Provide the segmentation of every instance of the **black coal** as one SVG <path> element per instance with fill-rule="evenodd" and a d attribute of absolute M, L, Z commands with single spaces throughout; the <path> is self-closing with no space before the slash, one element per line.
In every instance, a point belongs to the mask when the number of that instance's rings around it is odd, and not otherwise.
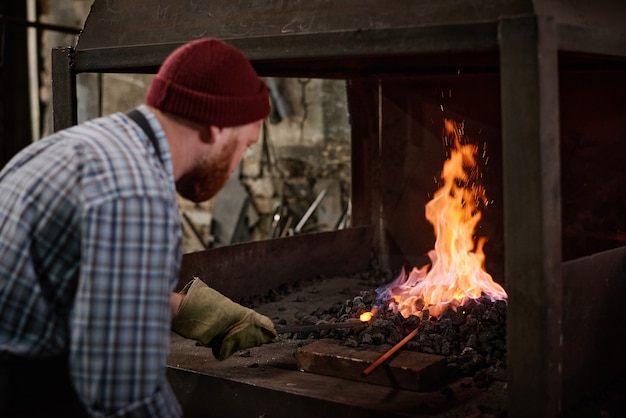
<path fill-rule="evenodd" d="M 410 316 L 406 318 L 383 307 L 378 307 L 377 292 L 373 289 L 369 291 L 360 291 L 358 295 L 348 298 L 343 302 L 309 312 L 297 312 L 294 318 L 280 318 L 278 324 L 301 325 L 310 325 L 341 322 L 358 318 L 361 313 L 377 308 L 372 319 L 364 326 L 350 328 L 328 329 L 304 333 L 282 334 L 282 338 L 305 340 L 328 338 L 342 341 L 346 346 L 357 347 L 370 345 L 391 347 L 400 341 L 416 327 L 422 327 L 416 336 L 403 347 L 403 349 L 445 356 L 450 377 L 472 377 L 475 384 L 479 387 L 487 386 L 496 379 L 505 381 L 506 345 L 506 314 L 507 306 L 505 301 L 493 302 L 485 298 L 474 300 L 456 309 L 449 308 L 438 318 L 430 317 L 427 311 L 423 311 L 420 316 Z"/>

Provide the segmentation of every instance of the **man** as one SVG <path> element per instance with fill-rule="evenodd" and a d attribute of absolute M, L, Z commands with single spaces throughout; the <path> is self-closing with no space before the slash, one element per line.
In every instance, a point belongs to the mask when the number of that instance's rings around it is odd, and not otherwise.
<path fill-rule="evenodd" d="M 165 362 L 168 353 L 170 329 L 211 347 L 217 359 L 225 359 L 237 350 L 269 342 L 277 335 L 270 319 L 229 300 L 196 278 L 180 293 L 172 293 L 178 278 L 181 256 L 181 235 L 176 192 L 196 203 L 209 199 L 223 186 L 248 147 L 257 141 L 262 122 L 269 112 L 268 89 L 241 52 L 217 39 L 201 39 L 182 46 L 168 57 L 149 86 L 144 105 L 127 114 L 118 113 L 63 130 L 28 147 L 14 157 L 0 173 L 0 387 L 0 417 L 132 416 L 137 417 L 177 417 L 182 413 L 166 378 Z"/>

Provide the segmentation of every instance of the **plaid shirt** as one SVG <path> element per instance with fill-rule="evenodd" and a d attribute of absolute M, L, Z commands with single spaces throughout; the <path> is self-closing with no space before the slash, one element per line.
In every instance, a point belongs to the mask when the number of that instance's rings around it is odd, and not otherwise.
<path fill-rule="evenodd" d="M 70 377 L 80 398 L 92 414 L 99 416 L 114 414 L 127 416 L 158 417 L 180 416 L 180 408 L 166 379 L 166 357 L 169 351 L 170 321 L 169 295 L 176 283 L 181 259 L 181 232 L 170 153 L 163 130 L 148 108 L 141 106 L 157 137 L 163 164 L 143 131 L 125 115 L 120 113 L 90 121 L 57 133 L 26 148 L 12 159 L 0 173 L 0 354 L 24 357 L 46 357 L 63 354 L 70 357 Z"/>

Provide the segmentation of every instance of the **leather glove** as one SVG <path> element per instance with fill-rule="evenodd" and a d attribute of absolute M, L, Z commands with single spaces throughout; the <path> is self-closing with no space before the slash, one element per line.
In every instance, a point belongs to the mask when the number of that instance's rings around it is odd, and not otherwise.
<path fill-rule="evenodd" d="M 219 360 L 223 360 L 229 357 L 236 351 L 265 344 L 278 337 L 273 324 L 269 318 L 241 305 L 234 302 L 230 299 L 208 286 L 200 278 L 194 278 L 179 292 L 186 295 L 177 314 L 172 321 L 172 329 L 182 336 L 198 341 L 204 345 L 211 347 L 214 355 Z"/>

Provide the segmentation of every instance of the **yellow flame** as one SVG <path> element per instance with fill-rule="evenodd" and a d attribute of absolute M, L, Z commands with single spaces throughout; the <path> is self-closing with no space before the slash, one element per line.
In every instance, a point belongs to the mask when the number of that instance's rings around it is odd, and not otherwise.
<path fill-rule="evenodd" d="M 427 308 L 431 316 L 438 316 L 449 306 L 455 309 L 472 299 L 476 299 L 485 294 L 495 300 L 507 299 L 507 293 L 484 269 L 485 256 L 483 249 L 485 238 L 474 240 L 474 231 L 481 218 L 479 203 L 487 203 L 484 187 L 480 185 L 476 176 L 476 146 L 471 144 L 461 144 L 460 140 L 463 135 L 463 125 L 446 119 L 445 124 L 446 134 L 454 139 L 454 147 L 451 151 L 450 158 L 444 162 L 442 174 L 443 185 L 438 189 L 431 201 L 426 204 L 425 213 L 427 220 L 433 225 L 436 238 L 435 247 L 428 254 L 432 264 L 420 268 L 414 267 L 407 277 L 404 270 L 399 277 L 387 287 L 386 299 L 393 298 L 392 309 L 396 309 L 405 317 L 416 314 Z"/>

